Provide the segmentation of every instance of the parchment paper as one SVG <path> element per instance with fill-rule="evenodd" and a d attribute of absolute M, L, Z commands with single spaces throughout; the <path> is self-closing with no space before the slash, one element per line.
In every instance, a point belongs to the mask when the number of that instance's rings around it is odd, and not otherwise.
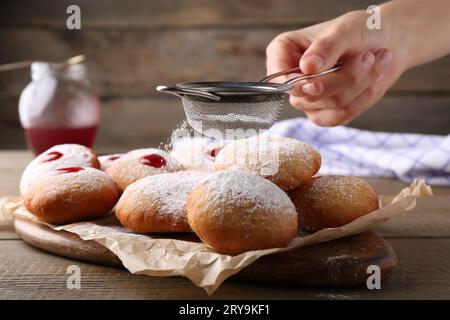
<path fill-rule="evenodd" d="M 355 220 L 348 224 L 339 228 L 330 228 L 305 236 L 297 236 L 287 248 L 277 248 L 273 249 L 249 251 L 236 256 L 231 256 L 218 253 L 201 242 L 192 241 L 192 237 L 184 235 L 173 235 L 154 236 L 134 234 L 119 225 L 113 215 L 101 220 L 58 226 L 46 224 L 56 230 L 64 230 L 78 234 L 83 240 L 94 240 L 103 245 L 116 254 L 128 270 L 132 273 L 154 276 L 182 276 L 188 278 L 196 285 L 206 290 L 207 294 L 212 294 L 225 280 L 262 256 L 282 252 L 303 246 L 335 239 L 363 232 L 399 214 L 413 209 L 416 205 L 416 198 L 423 196 L 432 196 L 432 190 L 421 180 L 415 180 L 410 186 L 404 189 L 389 203 L 385 204 L 381 208 Z M 11 219 L 11 215 L 26 219 L 39 221 L 25 209 L 20 198 L 16 197 L 7 197 L 0 199 L 0 220 Z"/>

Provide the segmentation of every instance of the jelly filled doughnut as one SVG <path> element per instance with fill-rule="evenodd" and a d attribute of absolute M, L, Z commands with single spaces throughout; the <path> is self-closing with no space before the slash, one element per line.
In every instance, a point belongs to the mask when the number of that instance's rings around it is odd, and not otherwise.
<path fill-rule="evenodd" d="M 110 155 L 106 155 L 98 156 L 98 160 L 100 164 L 100 168 L 103 172 L 104 171 L 111 166 L 113 162 L 120 158 L 124 154 L 108 154 Z"/>
<path fill-rule="evenodd" d="M 226 170 L 241 170 L 259 175 L 271 181 L 287 192 L 309 181 L 313 175 L 315 175 L 320 168 L 321 158 L 319 153 L 312 147 L 295 139 L 283 137 L 260 136 L 256 136 L 247 139 L 243 139 L 232 142 L 223 148 L 216 157 L 215 166 L 215 171 Z"/>
<path fill-rule="evenodd" d="M 197 184 L 189 195 L 187 203 L 188 221 L 192 229 L 206 244 L 222 253 L 233 255 L 239 254 L 246 251 L 279 247 L 286 247 L 297 234 L 297 214 L 293 204 L 285 192 L 268 180 L 254 174 L 238 171 L 220 171 L 209 176 Z"/>
<path fill-rule="evenodd" d="M 147 149 L 139 149 L 131 151 L 114 161 L 106 171 L 119 187 L 122 191 L 130 184 L 144 177 L 161 173 L 178 171 L 182 168 L 172 158 L 168 153 L 159 149 L 149 148 Z"/>
<path fill-rule="evenodd" d="M 371 186 L 363 180 L 355 177 L 345 176 L 320 176 L 312 179 L 309 183 L 294 190 L 289 193 L 298 213 L 298 221 L 299 229 L 310 231 L 318 231 L 325 228 L 332 228 L 342 226 L 358 218 L 379 208 L 379 201 L 378 196 Z"/>
<path fill-rule="evenodd" d="M 35 180 L 46 173 L 58 168 L 69 167 L 90 167 L 99 168 L 99 163 L 96 155 L 90 148 L 76 144 L 64 144 L 62 145 L 57 145 L 49 149 L 38 156 L 28 164 L 23 173 L 20 183 L 20 191 L 22 196 L 24 196 L 30 184 Z"/>
<path fill-rule="evenodd" d="M 24 203 L 27 210 L 44 222 L 58 224 L 63 224 L 100 218 L 109 213 L 119 198 L 119 190 L 115 184 L 106 173 L 97 169 L 86 167 L 67 167 L 55 169 L 41 176 L 30 184 L 29 189 L 24 198 Z"/>
<path fill-rule="evenodd" d="M 182 166 L 184 170 L 214 171 L 214 162 L 217 155 L 224 145 L 224 143 L 215 142 L 213 143 L 207 143 L 201 140 L 189 139 L 185 139 L 184 143 L 180 144 L 175 144 L 171 152 L 171 156 Z"/>
<path fill-rule="evenodd" d="M 197 183 L 208 174 L 204 172 L 194 171 L 180 171 L 173 173 L 166 173 L 146 177 L 135 182 L 125 189 L 116 207 L 115 212 L 118 219 L 125 227 L 133 231 L 142 233 L 161 232 L 190 232 L 192 231 L 187 221 L 186 204 L 187 195 Z"/>

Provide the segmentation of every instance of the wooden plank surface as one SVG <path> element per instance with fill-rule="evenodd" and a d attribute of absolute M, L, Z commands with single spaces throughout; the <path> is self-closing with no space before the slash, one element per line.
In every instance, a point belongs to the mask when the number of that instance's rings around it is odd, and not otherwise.
<path fill-rule="evenodd" d="M 192 285 L 188 280 L 180 278 L 161 278 L 132 275 L 123 270 L 82 263 L 44 253 L 27 245 L 22 240 L 0 241 L 0 257 L 3 261 L 0 265 L 0 298 L 5 299 L 152 299 L 183 298 L 187 299 L 208 298 L 204 291 Z M 390 279 L 382 283 L 382 289 L 370 291 L 365 288 L 310 288 L 294 286 L 261 285 L 231 281 L 225 283 L 212 298 L 217 299 L 268 299 L 427 299 L 445 299 L 450 297 L 450 289 L 448 285 L 450 278 L 450 250 L 450 239 L 390 239 L 389 242 L 396 252 L 399 260 L 398 270 Z M 67 267 L 74 264 L 81 268 L 81 290 L 68 290 L 66 286 L 67 274 Z"/>
<path fill-rule="evenodd" d="M 417 202 L 417 206 L 412 212 L 408 212 L 396 217 L 377 227 L 375 230 L 379 234 L 386 238 L 450 238 L 450 195 L 445 196 L 441 195 L 435 197 L 420 199 Z"/>
<path fill-rule="evenodd" d="M 15 195 L 19 195 L 19 181 L 23 171 L 28 162 L 32 160 L 33 156 L 31 152 L 19 151 L 0 151 L 0 196 Z"/>
<path fill-rule="evenodd" d="M 381 1 L 357 0 L 336 1 L 328 0 L 309 1 L 305 0 L 228 0 L 224 1 L 194 0 L 169 0 L 124 2 L 119 0 L 96 2 L 85 0 L 77 1 L 82 10 L 82 31 L 68 31 L 65 27 L 65 8 L 73 2 L 44 0 L 38 2 L 21 0 L 0 2 L 0 63 L 31 59 L 57 61 L 79 53 L 87 53 L 90 75 L 94 88 L 100 95 L 105 108 L 98 143 L 100 147 L 122 149 L 129 145 L 133 148 L 146 144 L 160 143 L 183 117 L 179 102 L 171 99 L 163 100 L 154 89 L 158 84 L 207 79 L 224 79 L 257 80 L 265 74 L 265 48 L 272 38 L 281 32 L 298 28 L 332 18 L 350 10 L 361 9 Z M 447 134 L 449 126 L 450 74 L 450 56 L 406 72 L 390 91 L 391 95 L 379 103 L 380 107 L 373 109 L 354 122 L 354 126 L 374 130 Z M 17 117 L 17 103 L 20 92 L 29 81 L 29 70 L 0 73 L 0 149 L 25 148 Z M 286 107 L 282 118 L 296 116 L 298 112 Z M 407 107 L 408 111 L 397 111 L 397 107 Z M 151 122 L 156 115 L 160 121 Z"/>
<path fill-rule="evenodd" d="M 120 0 L 103 0 L 99 2 L 94 2 L 87 0 L 72 1 L 68 0 L 41 0 L 37 2 L 32 2 L 25 0 L 17 0 L 9 3 L 4 2 L 0 3 L 0 21 L 5 25 L 12 25 L 16 26 L 34 24 L 38 26 L 42 26 L 58 28 L 64 25 L 66 16 L 65 12 L 68 5 L 75 4 L 80 6 L 83 16 L 83 25 L 90 28 L 107 27 L 134 27 L 147 28 L 165 26 L 180 26 L 184 27 L 201 26 L 205 27 L 227 25 L 255 25 L 280 24 L 284 25 L 295 24 L 308 24 L 312 22 L 325 20 L 355 9 L 365 10 L 369 5 L 383 2 L 378 0 L 351 0 L 341 1 L 338 6 L 335 0 L 318 0 L 314 1 L 306 0 L 154 0 L 150 1 L 142 0 L 135 0 L 131 3 Z M 17 12 L 22 12 L 18 16 Z M 130 15 L 134 19 L 129 19 Z"/>
<path fill-rule="evenodd" d="M 238 28 L 161 30 L 124 30 L 108 29 L 99 31 L 86 29 L 78 33 L 70 32 L 64 29 L 58 30 L 27 28 L 7 28 L 0 29 L 0 40 L 4 43 L 0 48 L 0 63 L 28 60 L 60 61 L 76 54 L 85 53 L 88 58 L 89 75 L 98 93 L 103 96 L 148 96 L 157 94 L 154 90 L 155 85 L 190 81 L 211 80 L 260 80 L 265 74 L 265 48 L 274 36 L 289 29 L 276 27 L 262 27 L 255 30 L 243 30 Z M 403 75 L 390 91 L 396 92 L 450 92 L 450 56 L 413 69 Z M 29 70 L 0 73 L 0 95 L 17 97 L 29 79 Z"/>

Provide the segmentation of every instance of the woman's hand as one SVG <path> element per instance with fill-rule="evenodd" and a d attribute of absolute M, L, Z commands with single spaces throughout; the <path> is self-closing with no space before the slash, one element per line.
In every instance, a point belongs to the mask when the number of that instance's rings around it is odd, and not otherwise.
<path fill-rule="evenodd" d="M 282 33 L 274 39 L 267 48 L 267 75 L 283 70 L 300 66 L 302 72 L 308 74 L 320 72 L 332 67 L 339 61 L 344 61 L 342 68 L 337 72 L 319 78 L 306 80 L 297 83 L 290 93 L 290 103 L 296 108 L 305 112 L 308 117 L 315 123 L 322 126 L 333 126 L 348 123 L 354 118 L 374 105 L 385 93 L 388 88 L 394 83 L 407 67 L 406 49 L 400 46 L 401 42 L 397 41 L 395 33 L 389 35 L 385 30 L 369 30 L 366 25 L 367 13 L 363 11 L 353 11 L 335 19 L 300 30 Z M 283 82 L 299 74 L 291 74 L 274 79 L 278 82 Z"/>

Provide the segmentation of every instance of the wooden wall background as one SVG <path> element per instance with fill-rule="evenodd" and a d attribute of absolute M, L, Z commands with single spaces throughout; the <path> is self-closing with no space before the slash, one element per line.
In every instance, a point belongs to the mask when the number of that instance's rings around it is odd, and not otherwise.
<path fill-rule="evenodd" d="M 155 145 L 164 140 L 184 117 L 183 110 L 178 99 L 157 93 L 154 89 L 157 84 L 162 84 L 203 79 L 235 79 L 254 80 L 265 74 L 265 47 L 274 36 L 283 31 L 299 28 L 334 17 L 350 10 L 367 8 L 368 5 L 380 2 L 372 0 L 230 0 L 168 0 L 146 1 L 96 0 L 70 1 L 41 0 L 35 1 L 12 0 L 0 2 L 0 64 L 28 59 L 58 61 L 82 52 L 88 56 L 90 77 L 102 101 L 102 122 L 96 145 L 100 150 L 125 149 Z M 448 134 L 450 126 L 450 56 L 407 72 L 377 106 L 353 122 L 351 126 L 373 130 L 416 132 L 438 134 Z M 29 70 L 0 73 L 0 149 L 16 149 L 25 147 L 17 112 L 18 95 L 29 80 Z M 65 28 L 66 9 L 69 4 L 79 4 L 82 12 L 82 31 L 70 31 Z M 286 105 L 281 118 L 297 117 L 301 113 Z"/>

